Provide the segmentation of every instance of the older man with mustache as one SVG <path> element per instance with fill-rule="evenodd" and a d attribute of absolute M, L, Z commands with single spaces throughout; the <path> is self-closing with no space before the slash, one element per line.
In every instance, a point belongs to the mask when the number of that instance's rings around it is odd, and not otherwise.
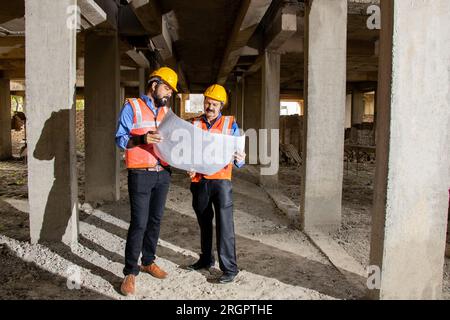
<path fill-rule="evenodd" d="M 232 187 L 231 180 L 233 164 L 230 163 L 218 172 L 209 176 L 204 175 L 191 171 L 189 175 L 191 179 L 191 192 L 193 196 L 193 206 L 200 227 L 201 239 L 201 253 L 198 261 L 187 268 L 194 270 L 213 267 L 214 263 L 214 255 L 212 251 L 212 238 L 213 234 L 212 221 L 215 213 L 216 222 L 217 249 L 220 269 L 224 273 L 219 279 L 219 283 L 228 283 L 233 281 L 238 273 L 235 248 L 235 237 L 233 217 Z M 240 136 L 239 129 L 233 116 L 223 116 L 221 112 L 227 103 L 227 94 L 225 88 L 215 83 L 204 92 L 204 114 L 194 119 L 193 124 L 207 131 Z M 234 155 L 234 165 L 239 168 L 244 165 L 246 155 L 242 152 Z"/>

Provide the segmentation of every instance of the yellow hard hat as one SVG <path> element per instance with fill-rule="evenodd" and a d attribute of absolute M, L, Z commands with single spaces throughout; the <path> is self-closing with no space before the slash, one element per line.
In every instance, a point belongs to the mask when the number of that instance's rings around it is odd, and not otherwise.
<path fill-rule="evenodd" d="M 204 93 L 204 96 L 215 100 L 220 101 L 225 105 L 227 104 L 227 95 L 226 91 L 224 87 L 218 84 L 214 84 L 209 87 L 208 87 Z"/>
<path fill-rule="evenodd" d="M 161 67 L 153 72 L 150 76 L 150 78 L 157 77 L 158 77 L 165 82 L 176 92 L 178 92 L 177 88 L 178 76 L 176 72 L 170 68 L 168 67 Z"/>

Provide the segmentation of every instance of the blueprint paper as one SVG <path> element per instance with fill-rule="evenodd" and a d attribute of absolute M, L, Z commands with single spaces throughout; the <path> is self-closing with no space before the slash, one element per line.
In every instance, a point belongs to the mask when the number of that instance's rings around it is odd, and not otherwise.
<path fill-rule="evenodd" d="M 162 136 L 163 140 L 159 143 L 154 145 L 154 149 L 156 153 L 160 158 L 174 167 L 188 171 L 193 170 L 196 172 L 207 175 L 211 175 L 219 171 L 233 161 L 233 156 L 236 151 L 243 152 L 245 148 L 245 134 L 239 137 L 217 133 L 213 133 L 203 130 L 180 118 L 169 110 L 158 128 L 158 133 Z"/>

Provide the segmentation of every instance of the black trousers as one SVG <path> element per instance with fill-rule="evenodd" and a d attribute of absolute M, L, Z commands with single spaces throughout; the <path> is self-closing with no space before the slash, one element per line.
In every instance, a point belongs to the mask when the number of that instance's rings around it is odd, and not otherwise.
<path fill-rule="evenodd" d="M 214 265 L 214 255 L 212 251 L 212 245 L 213 229 L 212 222 L 215 212 L 216 224 L 216 242 L 220 268 L 224 273 L 231 274 L 237 274 L 238 270 L 236 261 L 235 242 L 235 237 L 233 217 L 232 186 L 231 181 L 227 180 L 211 180 L 203 179 L 199 182 L 191 183 L 191 190 L 193 197 L 193 206 L 200 227 L 201 239 L 201 251 L 200 260 L 207 265 Z"/>
<path fill-rule="evenodd" d="M 151 264 L 155 259 L 155 254 L 160 231 L 160 225 L 164 210 L 171 177 L 169 172 L 165 170 L 159 172 L 155 172 L 138 170 L 128 170 L 128 184 L 131 212 L 131 219 L 127 237 L 125 253 L 125 266 L 123 271 L 124 275 L 132 274 L 139 275 L 138 259 L 142 251 L 142 257 L 141 261 L 144 266 Z"/>

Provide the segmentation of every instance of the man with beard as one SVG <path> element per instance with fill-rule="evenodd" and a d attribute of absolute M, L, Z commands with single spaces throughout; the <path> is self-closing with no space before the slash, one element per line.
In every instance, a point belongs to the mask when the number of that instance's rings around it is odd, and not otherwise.
<path fill-rule="evenodd" d="M 214 265 L 214 255 L 212 250 L 213 228 L 212 222 L 215 214 L 216 218 L 216 242 L 220 268 L 223 274 L 219 279 L 220 284 L 233 282 L 238 272 L 235 248 L 235 237 L 233 217 L 232 185 L 231 181 L 233 164 L 231 163 L 214 174 L 209 176 L 190 171 L 189 175 L 191 179 L 191 192 L 193 196 L 193 206 L 200 227 L 201 249 L 200 259 L 187 268 L 191 270 L 208 269 Z M 218 133 L 240 136 L 239 128 L 233 116 L 225 116 L 220 112 L 227 104 L 227 93 L 223 86 L 214 83 L 204 93 L 204 114 L 194 119 L 193 124 L 203 130 Z M 246 156 L 244 152 L 234 154 L 234 165 L 239 168 L 244 165 Z"/>
<path fill-rule="evenodd" d="M 151 73 L 146 90 L 146 94 L 137 99 L 128 99 L 122 109 L 120 115 L 116 135 L 116 144 L 125 151 L 125 160 L 128 171 L 128 186 L 131 211 L 131 219 L 127 237 L 125 252 L 125 266 L 123 270 L 125 277 L 121 286 L 121 293 L 125 295 L 131 295 L 135 293 L 135 278 L 140 271 L 148 273 L 159 279 L 165 278 L 168 274 L 154 263 L 155 253 L 160 231 L 160 225 L 170 184 L 170 170 L 167 164 L 154 153 L 153 145 L 160 142 L 162 138 L 157 131 L 158 126 L 168 111 L 167 104 L 173 92 L 177 92 L 177 84 L 178 76 L 173 70 L 167 67 L 163 67 Z M 141 266 L 138 265 L 138 260 L 142 251 Z"/>

